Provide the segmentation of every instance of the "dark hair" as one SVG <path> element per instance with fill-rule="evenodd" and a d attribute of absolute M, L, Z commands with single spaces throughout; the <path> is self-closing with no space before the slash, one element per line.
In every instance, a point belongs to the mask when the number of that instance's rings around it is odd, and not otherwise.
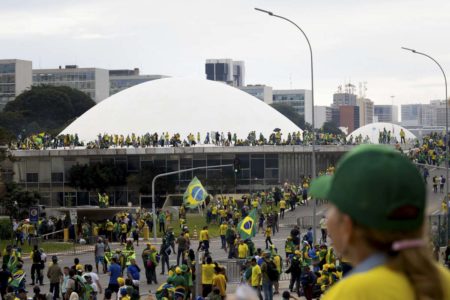
<path fill-rule="evenodd" d="M 209 255 L 206 260 L 207 264 L 211 264 L 212 263 L 212 259 Z"/>
<path fill-rule="evenodd" d="M 104 298 L 107 299 L 111 299 L 112 297 L 112 291 L 110 289 L 106 289 L 104 293 Z"/>
<path fill-rule="evenodd" d="M 93 268 L 94 267 L 90 264 L 87 264 L 85 267 L 88 272 L 92 272 Z"/>
<path fill-rule="evenodd" d="M 78 258 L 75 258 L 74 261 L 75 264 L 79 264 L 79 262 L 80 262 Z"/>
<path fill-rule="evenodd" d="M 290 291 L 284 291 L 282 294 L 282 298 L 289 299 L 291 296 L 289 292 Z"/>
<path fill-rule="evenodd" d="M 74 269 L 70 269 L 69 272 L 69 276 L 72 277 L 76 274 L 76 271 Z"/>

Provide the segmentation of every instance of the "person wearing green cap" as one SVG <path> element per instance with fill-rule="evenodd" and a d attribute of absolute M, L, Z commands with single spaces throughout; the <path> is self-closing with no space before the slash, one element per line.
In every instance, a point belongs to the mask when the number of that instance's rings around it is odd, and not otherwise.
<path fill-rule="evenodd" d="M 328 232 L 337 253 L 348 258 L 354 267 L 352 271 L 325 294 L 323 300 L 346 299 L 381 299 L 385 300 L 398 299 L 450 299 L 450 273 L 434 262 L 424 237 L 424 219 L 426 199 L 426 187 L 418 170 L 408 159 L 389 147 L 376 145 L 364 145 L 355 148 L 342 158 L 334 175 L 320 177 L 313 181 L 310 188 L 310 194 L 316 198 L 329 200 L 330 207 L 327 213 Z"/>

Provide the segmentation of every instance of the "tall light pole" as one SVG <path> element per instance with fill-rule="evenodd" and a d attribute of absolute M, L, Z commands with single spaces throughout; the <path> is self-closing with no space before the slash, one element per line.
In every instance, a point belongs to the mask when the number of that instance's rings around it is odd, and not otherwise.
<path fill-rule="evenodd" d="M 314 87 L 313 64 L 313 54 L 311 45 L 309 40 L 307 36 L 303 30 L 294 22 L 289 19 L 279 15 L 277 15 L 272 12 L 258 8 L 254 9 L 260 12 L 266 13 L 270 16 L 276 17 L 284 20 L 290 23 L 296 27 L 302 34 L 306 40 L 308 44 L 310 52 L 310 62 L 311 84 L 311 89 L 312 97 L 311 95 L 312 107 L 312 136 L 313 134 L 312 141 L 312 156 L 311 160 L 312 174 L 312 178 L 316 178 L 316 164 L 315 141 L 316 139 L 314 129 L 315 129 L 314 114 Z M 316 202 L 313 198 L 313 242 L 315 245 L 316 241 Z"/>
<path fill-rule="evenodd" d="M 411 52 L 417 54 L 424 56 L 430 59 L 438 66 L 442 73 L 444 78 L 445 90 L 445 101 L 446 119 L 445 134 L 446 152 L 445 156 L 446 164 L 445 162 L 446 170 L 446 196 L 444 198 L 448 205 L 449 189 L 449 153 L 449 149 L 448 120 L 448 100 L 449 102 L 448 96 L 447 79 L 444 70 L 437 60 L 430 56 L 424 53 L 405 47 L 400 47 L 403 49 Z M 450 209 L 446 209 L 448 210 L 447 217 L 447 238 L 450 239 Z"/>

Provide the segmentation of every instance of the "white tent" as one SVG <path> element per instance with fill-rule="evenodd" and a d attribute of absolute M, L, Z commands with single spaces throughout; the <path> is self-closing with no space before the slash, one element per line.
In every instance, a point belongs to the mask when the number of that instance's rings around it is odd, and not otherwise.
<path fill-rule="evenodd" d="M 191 132 L 196 137 L 199 131 L 203 142 L 207 132 L 236 133 L 238 138 L 243 139 L 247 138 L 249 132 L 256 131 L 256 138 L 261 132 L 267 139 L 275 128 L 280 128 L 284 139 L 289 132 L 303 131 L 292 122 L 270 106 L 258 99 L 238 89 L 219 82 L 196 79 L 166 78 L 143 83 L 127 89 L 104 100 L 85 113 L 63 130 L 62 134 L 78 134 L 80 140 L 85 142 L 95 140 L 99 134 L 120 134 L 127 135 L 133 133 L 139 135 L 168 132 L 171 136 L 176 133 L 180 134 L 181 139 L 185 139 Z"/>
<path fill-rule="evenodd" d="M 416 139 L 415 135 L 405 128 L 397 124 L 380 122 L 378 123 L 371 123 L 357 129 L 348 135 L 347 140 L 351 135 L 354 139 L 361 134 L 363 141 L 367 136 L 372 144 L 379 144 L 379 133 L 385 130 L 391 133 L 392 140 L 396 139 L 400 143 L 400 131 L 402 128 L 405 133 L 405 138 L 407 141 Z"/>

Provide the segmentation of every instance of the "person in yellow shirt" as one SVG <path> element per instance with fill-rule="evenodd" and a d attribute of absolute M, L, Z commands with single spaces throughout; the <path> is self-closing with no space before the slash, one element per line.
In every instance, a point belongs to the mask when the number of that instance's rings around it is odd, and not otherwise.
<path fill-rule="evenodd" d="M 200 231 L 199 236 L 199 245 L 197 251 L 198 251 L 201 249 L 203 249 L 207 255 L 208 252 L 209 254 L 209 237 L 208 226 L 204 226 L 203 228 L 204 229 Z"/>
<path fill-rule="evenodd" d="M 284 215 L 286 207 L 286 201 L 283 199 L 282 198 L 279 202 L 280 214 L 280 218 L 283 219 L 284 219 Z"/>
<path fill-rule="evenodd" d="M 363 299 L 368 300 L 377 299 L 390 300 L 413 299 L 435 299 L 450 300 L 450 272 L 437 264 L 433 259 L 424 235 L 426 204 L 426 187 L 419 171 L 408 159 L 393 149 L 379 145 L 360 145 L 349 152 L 341 159 L 334 175 L 319 177 L 313 181 L 309 192 L 316 198 L 329 200 L 330 204 L 328 211 L 328 232 L 336 252 L 348 258 L 354 268 L 340 281 L 330 287 L 324 295 L 323 300 L 345 299 L 350 300 Z"/>
<path fill-rule="evenodd" d="M 249 253 L 249 249 L 247 244 L 242 240 L 240 240 L 238 247 L 238 258 L 241 259 L 246 259 L 248 257 Z"/>
<path fill-rule="evenodd" d="M 213 224 L 217 224 L 217 217 L 218 209 L 216 205 L 213 205 L 211 209 L 212 223 Z"/>
<path fill-rule="evenodd" d="M 222 223 L 219 228 L 219 232 L 221 240 L 221 249 L 224 249 L 226 253 L 227 250 L 226 239 L 226 232 L 228 228 L 226 221 L 222 221 Z"/>
<path fill-rule="evenodd" d="M 215 275 L 214 275 L 212 284 L 213 288 L 217 288 L 222 299 L 225 299 L 226 295 L 227 283 L 226 278 L 224 274 L 224 270 L 220 267 L 216 266 L 214 270 L 215 271 Z"/>
<path fill-rule="evenodd" d="M 258 265 L 255 258 L 252 258 L 251 263 L 252 268 L 251 281 L 251 286 L 255 289 L 258 294 L 260 299 L 262 299 L 261 294 L 262 273 L 259 265 Z"/>
<path fill-rule="evenodd" d="M 212 287 L 214 274 L 215 264 L 213 264 L 212 259 L 209 255 L 206 259 L 206 262 L 202 264 L 202 278 L 201 276 L 202 282 L 202 293 L 203 297 L 205 297 L 212 291 Z"/>

